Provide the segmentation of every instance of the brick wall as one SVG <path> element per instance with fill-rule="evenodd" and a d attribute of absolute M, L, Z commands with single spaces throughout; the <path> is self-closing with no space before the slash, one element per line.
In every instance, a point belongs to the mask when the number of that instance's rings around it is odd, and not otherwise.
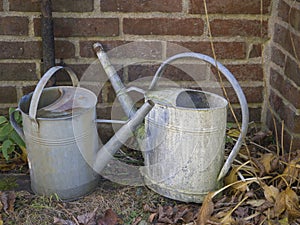
<path fill-rule="evenodd" d="M 292 138 L 293 142 L 292 148 L 300 148 L 300 66 L 299 62 L 300 52 L 300 5 L 299 1 L 282 0 L 274 1 L 272 17 L 270 24 L 271 33 L 277 34 L 272 36 L 270 44 L 269 59 L 269 104 L 267 116 L 267 123 L 274 131 L 275 123 L 279 134 L 279 141 L 281 136 L 282 124 L 283 124 L 285 138 L 283 145 L 286 149 L 289 149 Z"/>
<path fill-rule="evenodd" d="M 143 64 L 135 65 L 129 65 L 128 59 L 116 51 L 112 51 L 111 60 L 115 66 L 120 67 L 119 74 L 125 83 L 153 75 L 161 61 L 174 54 L 183 51 L 183 48 L 213 56 L 210 40 L 213 42 L 217 59 L 221 62 L 234 74 L 244 90 L 249 104 L 251 121 L 261 121 L 261 116 L 264 97 L 264 76 L 262 63 L 263 59 L 262 55 L 265 43 L 268 38 L 268 22 L 270 11 L 271 0 L 207 0 L 207 6 L 209 22 L 211 27 L 212 40 L 209 36 L 209 31 L 204 8 L 203 0 L 72 0 L 52 0 L 53 6 L 56 63 L 71 66 L 80 77 L 96 60 L 96 56 L 93 51 L 92 44 L 97 41 L 102 42 L 107 51 L 131 42 L 137 42 L 140 47 L 129 50 L 134 59 L 143 59 Z M 41 76 L 42 67 L 41 52 L 40 10 L 39 1 L 27 0 L 0 0 L 0 102 L 0 114 L 5 114 L 8 107 L 16 105 L 20 97 L 32 90 Z M 198 86 L 186 74 L 175 68 L 170 67 L 164 76 L 176 82 L 181 86 L 197 88 Z M 100 93 L 99 100 L 102 104 L 99 108 L 101 113 L 108 114 L 114 95 L 111 86 L 107 83 Z M 208 67 L 208 69 L 193 70 L 204 89 L 215 89 L 214 85 L 207 73 L 216 73 Z M 225 82 L 228 92 L 234 107 L 238 109 L 238 102 L 230 85 Z M 181 63 L 189 68 L 191 64 L 196 62 L 186 61 Z M 57 78 L 60 83 L 65 82 L 65 78 Z M 280 23 L 278 29 L 286 29 Z M 178 45 L 182 48 L 173 48 Z"/>

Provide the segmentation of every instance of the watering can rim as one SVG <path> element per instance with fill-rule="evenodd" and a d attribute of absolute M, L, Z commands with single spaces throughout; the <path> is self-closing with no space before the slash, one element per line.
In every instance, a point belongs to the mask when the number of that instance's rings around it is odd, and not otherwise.
<path fill-rule="evenodd" d="M 79 89 L 86 92 L 87 93 L 92 97 L 95 98 L 90 102 L 93 102 L 89 107 L 83 108 L 80 109 L 80 113 L 73 114 L 72 111 L 69 113 L 60 117 L 44 117 L 36 116 L 36 120 L 41 121 L 48 121 L 63 120 L 73 118 L 81 115 L 81 114 L 86 112 L 93 108 L 97 103 L 97 96 L 91 91 L 85 88 L 79 87 L 80 86 L 75 87 L 69 86 L 57 86 L 53 87 L 48 87 L 43 89 L 43 91 L 47 91 L 57 89 L 70 89 L 72 88 Z M 24 96 L 21 99 L 18 104 L 18 108 L 20 112 L 26 114 L 28 117 L 29 115 L 29 109 L 27 113 L 23 110 L 22 103 L 26 100 L 23 100 L 25 96 L 31 98 L 29 103 L 31 104 L 32 99 L 33 91 Z M 75 96 L 77 91 L 76 89 L 74 97 Z M 61 98 L 61 96 L 57 99 L 57 100 Z M 39 110 L 44 108 L 45 107 L 38 109 Z M 53 104 L 52 102 L 50 105 Z"/>
<path fill-rule="evenodd" d="M 169 88 L 165 89 L 155 89 L 148 91 L 145 92 L 145 99 L 148 99 L 152 100 L 156 104 L 160 106 L 177 109 L 184 111 L 186 110 L 191 111 L 209 111 L 221 109 L 228 107 L 228 101 L 223 97 L 219 95 L 209 92 L 200 90 L 184 88 Z M 156 101 L 156 99 L 153 99 L 152 96 L 149 96 L 150 93 L 156 92 L 172 90 L 173 89 L 180 89 L 182 90 L 178 93 L 182 92 L 187 91 L 204 93 L 214 97 L 222 101 L 224 105 L 215 107 L 203 108 L 190 108 L 186 107 L 178 106 L 171 104 L 170 105 L 166 104 L 162 101 Z"/>
<path fill-rule="evenodd" d="M 150 100 L 149 100 L 143 104 L 139 110 L 137 110 L 133 117 L 126 122 L 110 139 L 102 148 L 98 150 L 96 157 L 93 161 L 93 165 L 89 164 L 96 172 L 100 172 L 108 163 L 114 154 L 125 142 L 132 134 L 133 131 L 141 124 L 148 113 L 153 107 L 154 103 Z M 38 83 L 36 87 L 30 100 L 29 113 L 28 118 L 31 122 L 30 126 L 31 126 L 35 133 L 40 129 L 39 124 L 40 121 L 36 118 L 37 112 L 38 104 L 40 100 L 41 94 L 47 82 L 57 71 L 61 69 L 65 69 L 68 73 L 72 80 L 73 88 L 78 86 L 78 80 L 76 74 L 68 67 L 57 66 L 49 69 Z M 15 111 L 10 114 L 10 122 L 13 127 L 23 140 L 25 140 L 25 134 L 23 129 L 19 126 L 14 117 L 14 114 L 19 111 L 22 112 L 19 107 Z M 96 118 L 92 118 L 95 124 L 98 122 Z M 88 108 L 88 110 L 94 110 L 95 106 L 91 107 L 93 108 Z M 96 96 L 93 92 L 89 91 L 95 96 Z M 102 164 L 97 162 L 101 160 Z M 63 119 L 66 120 L 65 116 Z M 79 116 L 83 114 L 78 114 Z"/>

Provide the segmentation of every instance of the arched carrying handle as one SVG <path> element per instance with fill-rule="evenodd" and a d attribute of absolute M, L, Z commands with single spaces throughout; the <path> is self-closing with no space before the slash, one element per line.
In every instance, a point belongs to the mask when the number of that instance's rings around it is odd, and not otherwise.
<path fill-rule="evenodd" d="M 235 78 L 231 72 L 227 68 L 217 61 L 211 57 L 203 54 L 197 53 L 193 53 L 187 52 L 189 53 L 181 53 L 173 56 L 164 61 L 161 65 L 156 72 L 152 81 L 149 87 L 149 91 L 150 90 L 154 89 L 159 79 L 164 71 L 165 67 L 173 61 L 184 58 L 194 58 L 202 60 L 209 63 L 218 68 L 218 69 L 226 78 L 231 84 L 238 97 L 241 106 L 242 116 L 242 124 L 241 131 L 239 137 L 230 154 L 228 158 L 224 164 L 218 176 L 218 180 L 220 180 L 226 175 L 230 168 L 232 163 L 237 155 L 239 150 L 246 135 L 248 127 L 249 116 L 249 112 L 246 99 L 244 94 L 240 86 Z"/>
<path fill-rule="evenodd" d="M 78 79 L 76 75 L 70 68 L 61 66 L 57 66 L 50 68 L 42 77 L 38 83 L 33 93 L 30 105 L 29 112 L 29 118 L 34 121 L 36 122 L 36 117 L 39 100 L 41 96 L 43 90 L 45 86 L 51 77 L 58 71 L 62 69 L 63 69 L 67 72 L 71 79 L 74 87 L 79 86 L 79 82 Z"/>

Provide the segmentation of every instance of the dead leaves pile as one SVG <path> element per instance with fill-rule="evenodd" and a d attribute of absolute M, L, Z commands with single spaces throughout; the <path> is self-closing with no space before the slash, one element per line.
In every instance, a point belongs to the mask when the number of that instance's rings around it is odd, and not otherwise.
<path fill-rule="evenodd" d="M 277 225 L 300 224 L 300 207 L 299 203 L 300 183 L 300 150 L 284 154 L 275 154 L 274 151 L 270 151 L 272 148 L 276 150 L 276 146 L 259 147 L 258 143 L 252 140 L 259 141 L 267 136 L 260 133 L 251 140 L 247 140 L 248 144 L 242 148 L 229 174 L 225 179 L 225 185 L 222 189 L 208 194 L 205 199 L 199 211 L 196 223 L 198 225 L 213 224 L 226 224 L 230 225 L 241 224 L 271 224 Z"/>
<path fill-rule="evenodd" d="M 148 219 L 148 222 L 152 224 L 186 224 L 191 222 L 195 220 L 197 216 L 198 208 L 198 207 L 199 206 L 190 204 L 191 205 L 183 204 L 177 205 L 173 206 L 173 207 L 169 205 L 165 206 L 158 205 L 158 207 L 156 208 L 152 208 L 148 204 L 144 205 L 144 211 L 150 213 L 150 215 Z"/>
<path fill-rule="evenodd" d="M 66 220 L 55 217 L 54 216 L 54 220 L 53 224 L 58 225 L 113 225 L 122 224 L 122 222 L 118 217 L 116 213 L 111 209 L 107 209 L 104 214 L 103 216 L 97 217 L 96 213 L 97 209 L 97 207 L 93 212 L 89 213 L 87 213 L 77 216 L 76 218 L 72 215 L 73 220 Z M 62 206 L 60 205 L 60 207 L 64 207 Z"/>
<path fill-rule="evenodd" d="M 0 225 L 3 225 L 4 223 L 2 219 L 2 212 L 9 214 L 14 212 L 14 208 L 15 198 L 16 200 L 15 192 L 11 191 L 6 191 L 4 192 L 0 191 Z"/>

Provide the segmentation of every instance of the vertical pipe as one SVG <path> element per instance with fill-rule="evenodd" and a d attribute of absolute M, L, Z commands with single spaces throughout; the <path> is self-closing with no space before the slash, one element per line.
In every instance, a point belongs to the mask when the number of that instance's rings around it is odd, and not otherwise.
<path fill-rule="evenodd" d="M 53 30 L 52 9 L 52 4 L 51 0 L 41 0 L 41 23 L 42 43 L 42 48 L 43 68 L 43 72 L 44 74 L 47 70 L 55 65 L 55 55 L 54 34 Z M 56 80 L 54 76 L 50 81 L 49 80 L 48 86 L 52 86 L 54 85 Z"/>

